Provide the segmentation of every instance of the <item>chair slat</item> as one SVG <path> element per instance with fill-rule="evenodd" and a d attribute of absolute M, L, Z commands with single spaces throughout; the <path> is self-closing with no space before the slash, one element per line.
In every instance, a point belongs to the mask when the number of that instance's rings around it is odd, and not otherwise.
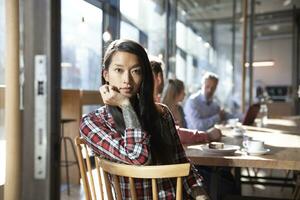
<path fill-rule="evenodd" d="M 137 200 L 137 196 L 135 188 L 134 179 L 131 177 L 129 177 L 130 190 L 132 199 L 135 200 Z"/>
<path fill-rule="evenodd" d="M 120 189 L 119 177 L 115 175 L 113 175 L 113 180 L 117 196 L 117 199 L 119 199 L 117 200 L 122 199 L 121 188 Z"/>
<path fill-rule="evenodd" d="M 88 173 L 90 181 L 90 185 L 93 199 L 97 200 L 95 199 L 97 199 L 96 194 L 94 182 L 94 178 L 93 177 L 91 163 L 87 148 L 86 149 L 86 145 L 84 145 L 85 155 L 86 153 L 86 159 L 85 157 L 86 161 L 88 170 Z"/>
<path fill-rule="evenodd" d="M 98 178 L 98 182 L 100 193 L 100 200 L 104 200 L 104 196 L 102 182 L 100 170 L 99 163 L 98 165 L 99 160 L 97 156 L 95 156 L 95 163 L 96 171 Z"/>
<path fill-rule="evenodd" d="M 182 178 L 180 177 L 177 178 L 176 189 L 176 200 L 182 200 Z"/>
<path fill-rule="evenodd" d="M 108 173 L 105 171 L 103 171 L 104 180 L 106 191 L 106 193 L 108 200 L 113 200 L 112 190 L 111 189 L 111 185 L 108 177 Z"/>
<path fill-rule="evenodd" d="M 156 179 L 153 178 L 151 181 L 152 183 L 152 196 L 154 200 L 158 200 L 158 195 L 157 186 Z"/>
<path fill-rule="evenodd" d="M 86 167 L 83 160 L 82 151 L 82 147 L 80 146 L 81 142 L 80 138 L 78 136 L 76 139 L 75 137 L 75 142 L 77 151 L 77 155 L 79 162 L 80 173 L 81 175 L 84 188 L 85 194 L 85 198 L 87 199 L 91 199 L 91 192 L 89 187 L 88 180 L 86 174 Z"/>

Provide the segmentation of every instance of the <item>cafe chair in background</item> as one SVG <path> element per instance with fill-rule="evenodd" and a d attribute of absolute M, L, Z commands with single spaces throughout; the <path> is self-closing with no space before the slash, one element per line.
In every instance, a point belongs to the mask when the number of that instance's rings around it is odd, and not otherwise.
<path fill-rule="evenodd" d="M 83 185 L 85 194 L 85 199 L 88 200 L 102 200 L 104 199 L 102 179 L 100 168 L 97 161 L 97 157 L 95 156 L 90 156 L 89 149 L 82 138 L 78 136 L 77 136 L 74 141 L 76 146 L 78 162 L 79 162 L 80 173 L 82 180 Z M 92 164 L 95 163 L 95 170 L 93 170 Z"/>
<path fill-rule="evenodd" d="M 112 180 L 115 187 L 115 191 L 118 199 L 122 199 L 121 192 L 121 188 L 119 182 L 119 177 L 126 177 L 129 179 L 130 187 L 131 199 L 136 200 L 136 192 L 134 184 L 134 179 L 137 178 L 147 179 L 151 179 L 152 185 L 152 196 L 153 200 L 158 200 L 158 193 L 156 179 L 173 178 L 177 178 L 176 187 L 176 200 L 182 200 L 182 177 L 188 176 L 190 169 L 190 163 L 167 165 L 144 166 L 130 165 L 122 164 L 113 162 L 100 158 L 99 159 L 99 165 L 103 170 L 105 186 L 108 197 L 109 200 L 113 199 L 113 195 L 111 189 L 111 184 L 108 178 L 108 174 L 112 175 Z"/>

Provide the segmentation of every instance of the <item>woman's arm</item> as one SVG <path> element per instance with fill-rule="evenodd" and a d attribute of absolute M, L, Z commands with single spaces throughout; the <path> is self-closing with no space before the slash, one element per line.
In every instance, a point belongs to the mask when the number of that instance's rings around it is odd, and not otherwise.
<path fill-rule="evenodd" d="M 150 158 L 149 147 L 149 136 L 146 132 L 142 131 L 134 121 L 132 122 L 126 121 L 131 127 L 126 127 L 123 133 L 116 131 L 113 119 L 111 115 L 107 114 L 107 110 L 106 105 L 99 110 L 83 117 L 80 124 L 80 132 L 81 136 L 85 139 L 88 145 L 93 149 L 95 153 L 103 156 L 111 160 L 124 163 L 142 165 L 147 163 Z"/>
<path fill-rule="evenodd" d="M 216 128 L 212 128 L 205 132 L 191 129 L 182 128 L 178 126 L 176 126 L 180 140 L 182 144 L 193 144 L 206 143 L 214 141 L 219 141 L 221 138 L 222 134 L 220 130 Z"/>
<path fill-rule="evenodd" d="M 199 131 L 191 129 L 182 128 L 178 126 L 176 126 L 179 137 L 182 144 L 189 144 L 202 143 L 206 143 L 210 141 L 208 133 L 201 131 Z"/>
<path fill-rule="evenodd" d="M 126 128 L 141 128 L 141 126 L 136 113 L 133 108 L 131 104 L 126 105 L 122 106 L 121 107 L 122 110 L 123 116 L 125 123 Z"/>

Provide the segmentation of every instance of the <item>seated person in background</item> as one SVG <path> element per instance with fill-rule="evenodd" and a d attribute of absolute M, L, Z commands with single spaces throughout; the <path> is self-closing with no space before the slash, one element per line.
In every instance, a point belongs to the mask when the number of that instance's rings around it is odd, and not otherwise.
<path fill-rule="evenodd" d="M 218 82 L 218 78 L 215 74 L 211 73 L 206 73 L 202 79 L 202 89 L 196 93 L 191 95 L 187 101 L 184 108 L 187 124 L 188 128 L 198 129 L 204 131 L 205 131 L 213 127 L 217 123 L 221 122 L 226 119 L 224 110 L 221 110 L 218 104 L 215 102 L 213 100 L 214 93 L 217 87 Z M 197 168 L 204 177 L 209 192 L 217 192 L 217 199 L 221 199 L 225 196 L 229 194 L 236 194 L 235 188 L 236 188 L 233 176 L 231 173 L 231 169 L 227 167 L 217 167 L 197 166 Z M 216 188 L 211 187 L 212 173 L 214 172 L 218 178 L 219 191 L 216 191 Z"/>
<path fill-rule="evenodd" d="M 113 161 L 127 164 L 142 165 L 159 165 L 181 163 L 189 162 L 178 137 L 174 122 L 171 114 L 168 108 L 161 104 L 155 104 L 153 97 L 153 78 L 152 71 L 147 54 L 142 46 L 135 42 L 130 40 L 116 40 L 109 45 L 104 56 L 104 61 L 102 75 L 102 85 L 99 90 L 105 105 L 83 117 L 80 124 L 80 134 L 95 153 L 105 158 Z M 183 199 L 209 199 L 202 185 L 202 178 L 195 170 L 193 164 L 190 173 L 188 177 L 183 178 Z M 157 184 L 159 199 L 175 199 L 175 189 L 172 181 L 168 179 L 163 179 Z M 151 179 L 147 180 L 143 179 L 135 179 L 135 184 L 137 191 L 137 199 L 152 199 L 151 192 Z M 124 178 L 119 180 L 121 184 L 122 199 L 128 199 L 129 189 L 129 180 Z"/>
<path fill-rule="evenodd" d="M 164 79 L 162 67 L 162 63 L 158 61 L 151 60 L 150 62 L 153 74 L 154 80 L 154 101 L 157 102 L 161 102 L 161 95 L 163 91 L 164 85 Z"/>
<path fill-rule="evenodd" d="M 183 100 L 185 95 L 184 90 L 184 85 L 182 81 L 176 79 L 171 84 L 170 81 L 164 93 L 163 103 L 167 105 L 170 109 L 174 117 L 177 122 L 177 126 L 178 134 L 182 143 L 184 144 L 203 143 L 207 143 L 213 141 L 219 141 L 222 135 L 220 129 L 213 128 L 207 131 L 208 132 L 199 131 L 196 129 L 187 129 L 184 117 L 181 106 L 177 103 Z M 162 62 L 152 60 L 151 63 L 154 79 L 154 97 L 155 101 L 159 102 L 160 98 L 156 95 L 160 94 L 164 87 L 163 83 L 164 83 L 162 67 L 161 68 Z M 183 121 L 180 122 L 181 118 Z"/>
<path fill-rule="evenodd" d="M 175 79 L 169 79 L 168 83 L 164 91 L 162 98 L 162 103 L 168 106 L 171 112 L 172 113 L 176 124 L 180 127 L 187 128 L 185 118 L 182 106 L 180 104 L 183 100 L 185 96 L 185 91 L 184 84 L 181 80 Z"/>
<path fill-rule="evenodd" d="M 207 72 L 202 79 L 202 87 L 199 91 L 194 94 L 190 95 L 190 96 L 186 102 L 184 108 L 185 118 L 187 123 L 187 127 L 191 129 L 197 129 L 203 131 L 205 131 L 211 128 L 216 124 L 222 122 L 228 118 L 227 113 L 222 109 L 220 107 L 217 103 L 213 101 L 214 94 L 218 84 L 218 79 L 217 75 L 213 74 L 214 73 Z"/>

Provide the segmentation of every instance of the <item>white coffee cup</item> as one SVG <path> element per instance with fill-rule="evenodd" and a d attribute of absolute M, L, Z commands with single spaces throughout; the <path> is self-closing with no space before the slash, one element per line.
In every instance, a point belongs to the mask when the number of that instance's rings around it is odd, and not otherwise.
<path fill-rule="evenodd" d="M 238 126 L 233 129 L 235 135 L 238 136 L 243 136 L 246 131 L 242 126 Z"/>
<path fill-rule="evenodd" d="M 265 150 L 264 146 L 264 142 L 263 141 L 255 140 L 247 140 L 243 142 L 244 149 L 245 147 L 247 151 L 250 152 L 256 152 L 263 151 Z"/>
<path fill-rule="evenodd" d="M 231 118 L 233 119 L 229 119 L 228 118 L 227 123 L 230 127 L 236 127 L 238 123 L 239 119 L 237 118 Z"/>

